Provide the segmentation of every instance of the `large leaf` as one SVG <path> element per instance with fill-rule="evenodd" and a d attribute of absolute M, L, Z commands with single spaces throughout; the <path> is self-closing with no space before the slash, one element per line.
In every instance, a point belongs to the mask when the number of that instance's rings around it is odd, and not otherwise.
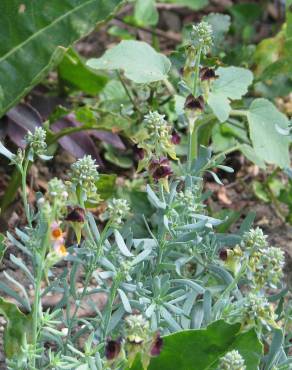
<path fill-rule="evenodd" d="M 290 163 L 289 156 L 289 138 L 279 133 L 276 126 L 287 129 L 288 125 L 288 120 L 286 116 L 277 110 L 275 106 L 272 103 L 265 99 L 260 98 L 253 101 L 248 112 L 248 118 L 250 133 L 250 137 L 253 143 L 253 147 L 257 156 L 263 159 L 268 163 L 272 163 L 281 167 L 289 167 Z"/>
<path fill-rule="evenodd" d="M 230 325 L 221 320 L 211 324 L 207 329 L 182 331 L 164 337 L 164 344 L 161 354 L 157 357 L 152 359 L 150 363 L 149 370 L 205 370 L 217 369 L 218 361 L 225 353 L 234 349 L 238 350 L 241 355 L 244 359 L 247 370 L 256 370 L 258 367 L 262 350 L 262 344 L 260 343 L 254 330 L 244 333 L 240 333 L 240 324 L 236 324 Z M 137 358 L 131 370 L 142 370 L 140 362 Z"/>
<path fill-rule="evenodd" d="M 155 4 L 155 0 L 137 0 L 135 4 L 134 14 L 135 20 L 139 25 L 146 26 L 153 26 L 157 24 L 159 19 L 159 14 L 156 8 Z"/>
<path fill-rule="evenodd" d="M 70 48 L 65 55 L 62 61 L 58 67 L 59 78 L 72 88 L 79 89 L 86 93 L 91 95 L 95 95 L 99 93 L 107 83 L 107 77 L 97 73 L 87 67 L 85 63 L 79 54 L 72 48 Z"/>
<path fill-rule="evenodd" d="M 101 70 L 122 70 L 127 78 L 137 83 L 149 83 L 161 80 L 166 80 L 171 64 L 167 57 L 155 51 L 151 46 L 144 42 L 129 40 L 125 40 L 106 52 L 101 58 L 95 59 L 89 59 L 87 63 L 90 68 Z"/>
<path fill-rule="evenodd" d="M 4 350 L 7 358 L 9 359 L 16 355 L 21 355 L 21 347 L 24 345 L 25 338 L 29 344 L 31 336 L 32 324 L 31 315 L 26 315 L 21 312 L 16 305 L 7 301 L 0 297 L 0 314 L 4 315 L 4 316 L 8 322 L 7 322 L 4 333 Z"/>
<path fill-rule="evenodd" d="M 0 116 L 15 104 L 39 82 L 49 71 L 55 65 L 60 61 L 66 50 L 74 42 L 91 31 L 97 23 L 102 21 L 112 13 L 121 0 L 68 0 L 64 1 L 56 0 L 40 0 L 36 1 L 26 0 L 0 0 L 0 27 L 1 31 L 0 38 L 0 92 Z"/>
<path fill-rule="evenodd" d="M 252 83 L 253 77 L 252 73 L 248 70 L 243 68 L 230 66 L 232 67 L 219 67 L 215 73 L 220 77 L 212 84 L 212 90 L 210 94 L 208 99 L 208 103 L 211 108 L 218 119 L 222 122 L 226 121 L 229 116 L 231 110 L 230 101 L 231 100 L 241 99 L 242 96 L 248 92 L 248 86 Z"/>
<path fill-rule="evenodd" d="M 163 2 L 174 3 L 182 5 L 190 8 L 194 10 L 197 10 L 202 8 L 207 5 L 208 5 L 209 1 L 207 0 L 163 0 L 165 1 L 160 1 Z"/>

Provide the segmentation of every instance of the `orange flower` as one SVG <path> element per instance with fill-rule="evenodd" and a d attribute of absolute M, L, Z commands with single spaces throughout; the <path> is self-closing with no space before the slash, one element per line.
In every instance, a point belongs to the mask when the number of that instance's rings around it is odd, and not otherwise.
<path fill-rule="evenodd" d="M 63 239 L 64 234 L 62 230 L 59 226 L 59 223 L 55 221 L 51 224 L 51 239 L 54 241 L 64 241 L 64 237 Z"/>

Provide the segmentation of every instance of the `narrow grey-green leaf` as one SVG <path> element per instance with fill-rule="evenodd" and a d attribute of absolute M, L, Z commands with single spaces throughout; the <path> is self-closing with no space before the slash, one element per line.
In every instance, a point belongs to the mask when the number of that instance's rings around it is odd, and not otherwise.
<path fill-rule="evenodd" d="M 114 233 L 116 242 L 119 249 L 122 254 L 127 257 L 133 257 L 133 255 L 129 250 L 126 245 L 122 236 L 117 229 L 116 231 L 115 229 Z"/>

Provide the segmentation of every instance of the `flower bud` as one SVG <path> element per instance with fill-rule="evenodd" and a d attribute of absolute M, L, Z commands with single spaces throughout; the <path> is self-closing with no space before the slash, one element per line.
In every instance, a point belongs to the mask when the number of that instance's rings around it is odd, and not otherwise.
<path fill-rule="evenodd" d="M 46 131 L 41 127 L 36 127 L 34 133 L 33 133 L 29 131 L 25 137 L 25 141 L 28 146 L 32 149 L 35 154 L 40 155 L 44 154 L 45 151 L 47 147 L 46 140 Z"/>
<path fill-rule="evenodd" d="M 149 171 L 155 181 L 157 181 L 161 179 L 166 178 L 171 175 L 172 175 L 173 172 L 171 168 L 170 167 L 169 160 L 165 157 L 163 157 L 159 159 L 153 159 L 150 164 L 149 167 Z"/>
<path fill-rule="evenodd" d="M 181 138 L 177 131 L 173 130 L 175 131 L 172 132 L 171 141 L 174 145 L 176 145 L 180 144 L 181 140 Z"/>
<path fill-rule="evenodd" d="M 65 221 L 80 223 L 84 223 L 85 221 L 85 210 L 82 208 L 77 206 L 75 207 L 68 207 L 68 210 L 69 212 L 65 218 Z"/>
<path fill-rule="evenodd" d="M 150 351 L 150 355 L 153 357 L 159 356 L 162 350 L 163 344 L 163 338 L 161 337 L 159 332 L 157 333 L 156 333 L 153 341 L 151 345 Z"/>
<path fill-rule="evenodd" d="M 191 94 L 187 96 L 184 106 L 185 109 L 193 110 L 194 111 L 201 112 L 204 110 L 205 106 L 204 100 L 203 96 L 200 95 L 200 96 L 196 98 Z"/>
<path fill-rule="evenodd" d="M 200 77 L 201 81 L 211 81 L 216 79 L 219 77 L 215 74 L 215 70 L 212 68 L 206 67 L 204 67 L 200 69 Z"/>
<path fill-rule="evenodd" d="M 237 350 L 233 350 L 229 352 L 228 352 L 220 359 L 219 363 L 218 370 L 245 370 L 246 368 L 244 360 L 240 354 Z"/>
<path fill-rule="evenodd" d="M 204 21 L 203 21 L 196 25 L 193 25 L 192 30 L 190 34 L 190 46 L 192 46 L 197 49 L 200 49 L 203 54 L 207 54 L 213 44 L 213 33 L 212 26 L 208 23 Z"/>
<path fill-rule="evenodd" d="M 242 246 L 246 248 L 248 250 L 255 248 L 255 249 L 265 247 L 267 244 L 267 236 L 264 235 L 262 230 L 258 227 L 256 229 L 252 229 L 247 232 L 244 233 L 243 237 Z"/>
<path fill-rule="evenodd" d="M 108 202 L 108 208 L 107 210 L 109 218 L 114 225 L 118 226 L 122 224 L 123 220 L 124 219 L 129 215 L 130 211 L 130 209 L 128 201 L 124 199 L 117 199 L 115 198 Z"/>
<path fill-rule="evenodd" d="M 96 165 L 95 160 L 89 155 L 77 160 L 76 162 L 72 164 L 71 169 L 71 181 L 75 186 L 80 185 L 83 191 L 90 193 L 95 193 L 97 189 L 96 188 L 96 182 L 99 178 L 99 174 L 97 170 L 98 165 Z"/>
<path fill-rule="evenodd" d="M 105 355 L 108 361 L 112 361 L 116 359 L 119 355 L 121 351 L 121 338 L 120 338 L 116 340 L 108 339 L 105 348 Z"/>

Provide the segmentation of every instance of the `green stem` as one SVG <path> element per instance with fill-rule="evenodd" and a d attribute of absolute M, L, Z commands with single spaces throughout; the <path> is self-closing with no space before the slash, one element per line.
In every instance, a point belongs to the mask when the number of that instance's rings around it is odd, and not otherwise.
<path fill-rule="evenodd" d="M 141 115 L 141 112 L 138 105 L 137 104 L 126 84 L 123 78 L 123 77 L 119 71 L 118 73 L 118 77 L 126 93 L 137 112 L 139 112 Z"/>
<path fill-rule="evenodd" d="M 32 227 L 32 224 L 30 210 L 27 195 L 26 183 L 28 167 L 29 165 L 29 159 L 26 157 L 23 168 L 21 172 L 22 193 L 23 202 L 26 216 L 29 226 Z"/>
<path fill-rule="evenodd" d="M 229 115 L 231 116 L 246 117 L 247 117 L 248 112 L 244 110 L 231 110 Z"/>
<path fill-rule="evenodd" d="M 103 333 L 102 340 L 105 341 L 108 335 L 108 329 L 110 321 L 112 310 L 113 305 L 120 282 L 120 278 L 118 274 L 116 278 L 114 281 L 113 281 L 108 299 L 105 310 L 105 315 L 103 325 Z"/>
<path fill-rule="evenodd" d="M 194 69 L 194 76 L 193 93 L 194 97 L 197 97 L 199 90 L 199 73 L 201 54 L 201 47 L 200 47 L 196 56 L 196 61 Z"/>
<path fill-rule="evenodd" d="M 32 369 L 35 369 L 36 359 L 37 342 L 38 340 L 40 323 L 39 323 L 41 308 L 41 285 L 44 267 L 44 261 L 46 256 L 48 240 L 49 236 L 49 228 L 48 228 L 44 237 L 41 247 L 41 257 L 40 261 L 36 260 L 36 275 L 35 292 L 33 309 L 32 316 L 32 346 L 33 350 L 32 365 Z"/>

